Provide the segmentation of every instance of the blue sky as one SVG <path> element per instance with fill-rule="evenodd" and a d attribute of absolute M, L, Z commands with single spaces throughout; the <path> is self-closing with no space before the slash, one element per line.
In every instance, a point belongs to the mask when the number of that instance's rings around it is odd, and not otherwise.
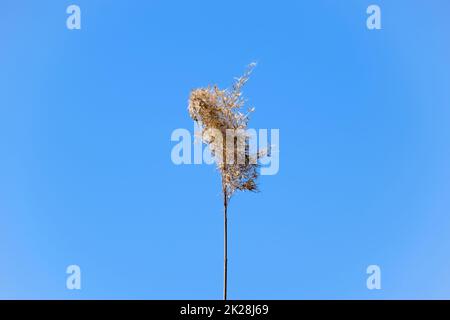
<path fill-rule="evenodd" d="M 444 0 L 420 1 L 198 1 L 49 1 L 1 0 L 0 13 L 0 298 L 117 299 L 221 299 L 222 288 L 223 226 L 219 177 L 213 166 L 175 165 L 170 160 L 172 131 L 177 128 L 194 128 L 186 108 L 190 90 L 213 83 L 227 88 L 251 61 L 259 62 L 244 93 L 256 110 L 250 123 L 253 128 L 280 128 L 280 173 L 260 178 L 260 194 L 236 194 L 229 207 L 229 299 L 345 299 L 450 298 L 450 85 L 449 2 Z M 66 266 L 77 263 L 82 269 L 82 291 L 66 290 Z M 382 30 L 369 31 L 366 27 L 366 6 L 375 3 L 382 8 Z M 382 267 L 382 290 L 366 289 L 366 268 L 373 263 Z M 66 29 L 66 9 L 72 3 L 82 7 L 82 30 Z"/>

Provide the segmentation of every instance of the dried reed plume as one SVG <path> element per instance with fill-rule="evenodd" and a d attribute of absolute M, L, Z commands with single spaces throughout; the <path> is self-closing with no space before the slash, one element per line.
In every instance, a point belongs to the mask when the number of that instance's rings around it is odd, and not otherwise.
<path fill-rule="evenodd" d="M 224 287 L 223 298 L 227 300 L 227 214 L 228 204 L 235 191 L 257 191 L 258 159 L 264 156 L 265 152 L 250 153 L 249 137 L 246 131 L 250 113 L 254 112 L 254 108 L 249 109 L 246 114 L 242 113 L 245 102 L 242 96 L 242 89 L 248 80 L 251 73 L 256 64 L 252 63 L 248 67 L 244 75 L 236 80 L 231 89 L 220 90 L 216 85 L 193 90 L 190 95 L 188 111 L 191 117 L 201 127 L 202 141 L 208 144 L 221 175 L 224 212 Z"/>

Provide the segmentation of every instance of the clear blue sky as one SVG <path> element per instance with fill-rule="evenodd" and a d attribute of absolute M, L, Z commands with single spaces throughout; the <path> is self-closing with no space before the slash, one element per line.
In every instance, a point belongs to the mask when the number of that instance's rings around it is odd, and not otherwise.
<path fill-rule="evenodd" d="M 261 177 L 259 194 L 237 194 L 230 206 L 229 299 L 378 298 L 450 298 L 450 19 L 450 4 L 447 0 L 349 1 L 86 1 L 47 1 L 1 0 L 0 13 L 0 298 L 76 298 L 221 299 L 222 288 L 223 226 L 219 177 L 212 166 L 175 166 L 170 159 L 172 129 L 194 127 L 187 113 L 189 90 L 214 82 L 225 88 L 252 60 L 259 63 L 244 93 L 255 108 L 252 128 L 280 128 L 280 170 L 277 175 Z M 366 27 L 366 7 L 375 2 L 382 9 L 382 31 L 369 31 Z M 366 267 L 372 263 L 382 267 L 382 290 L 372 292 L 366 288 Z M 66 290 L 66 266 L 77 263 L 82 269 L 82 291 Z M 75 3 L 82 9 L 82 30 L 69 31 L 66 27 L 66 6 Z"/>

